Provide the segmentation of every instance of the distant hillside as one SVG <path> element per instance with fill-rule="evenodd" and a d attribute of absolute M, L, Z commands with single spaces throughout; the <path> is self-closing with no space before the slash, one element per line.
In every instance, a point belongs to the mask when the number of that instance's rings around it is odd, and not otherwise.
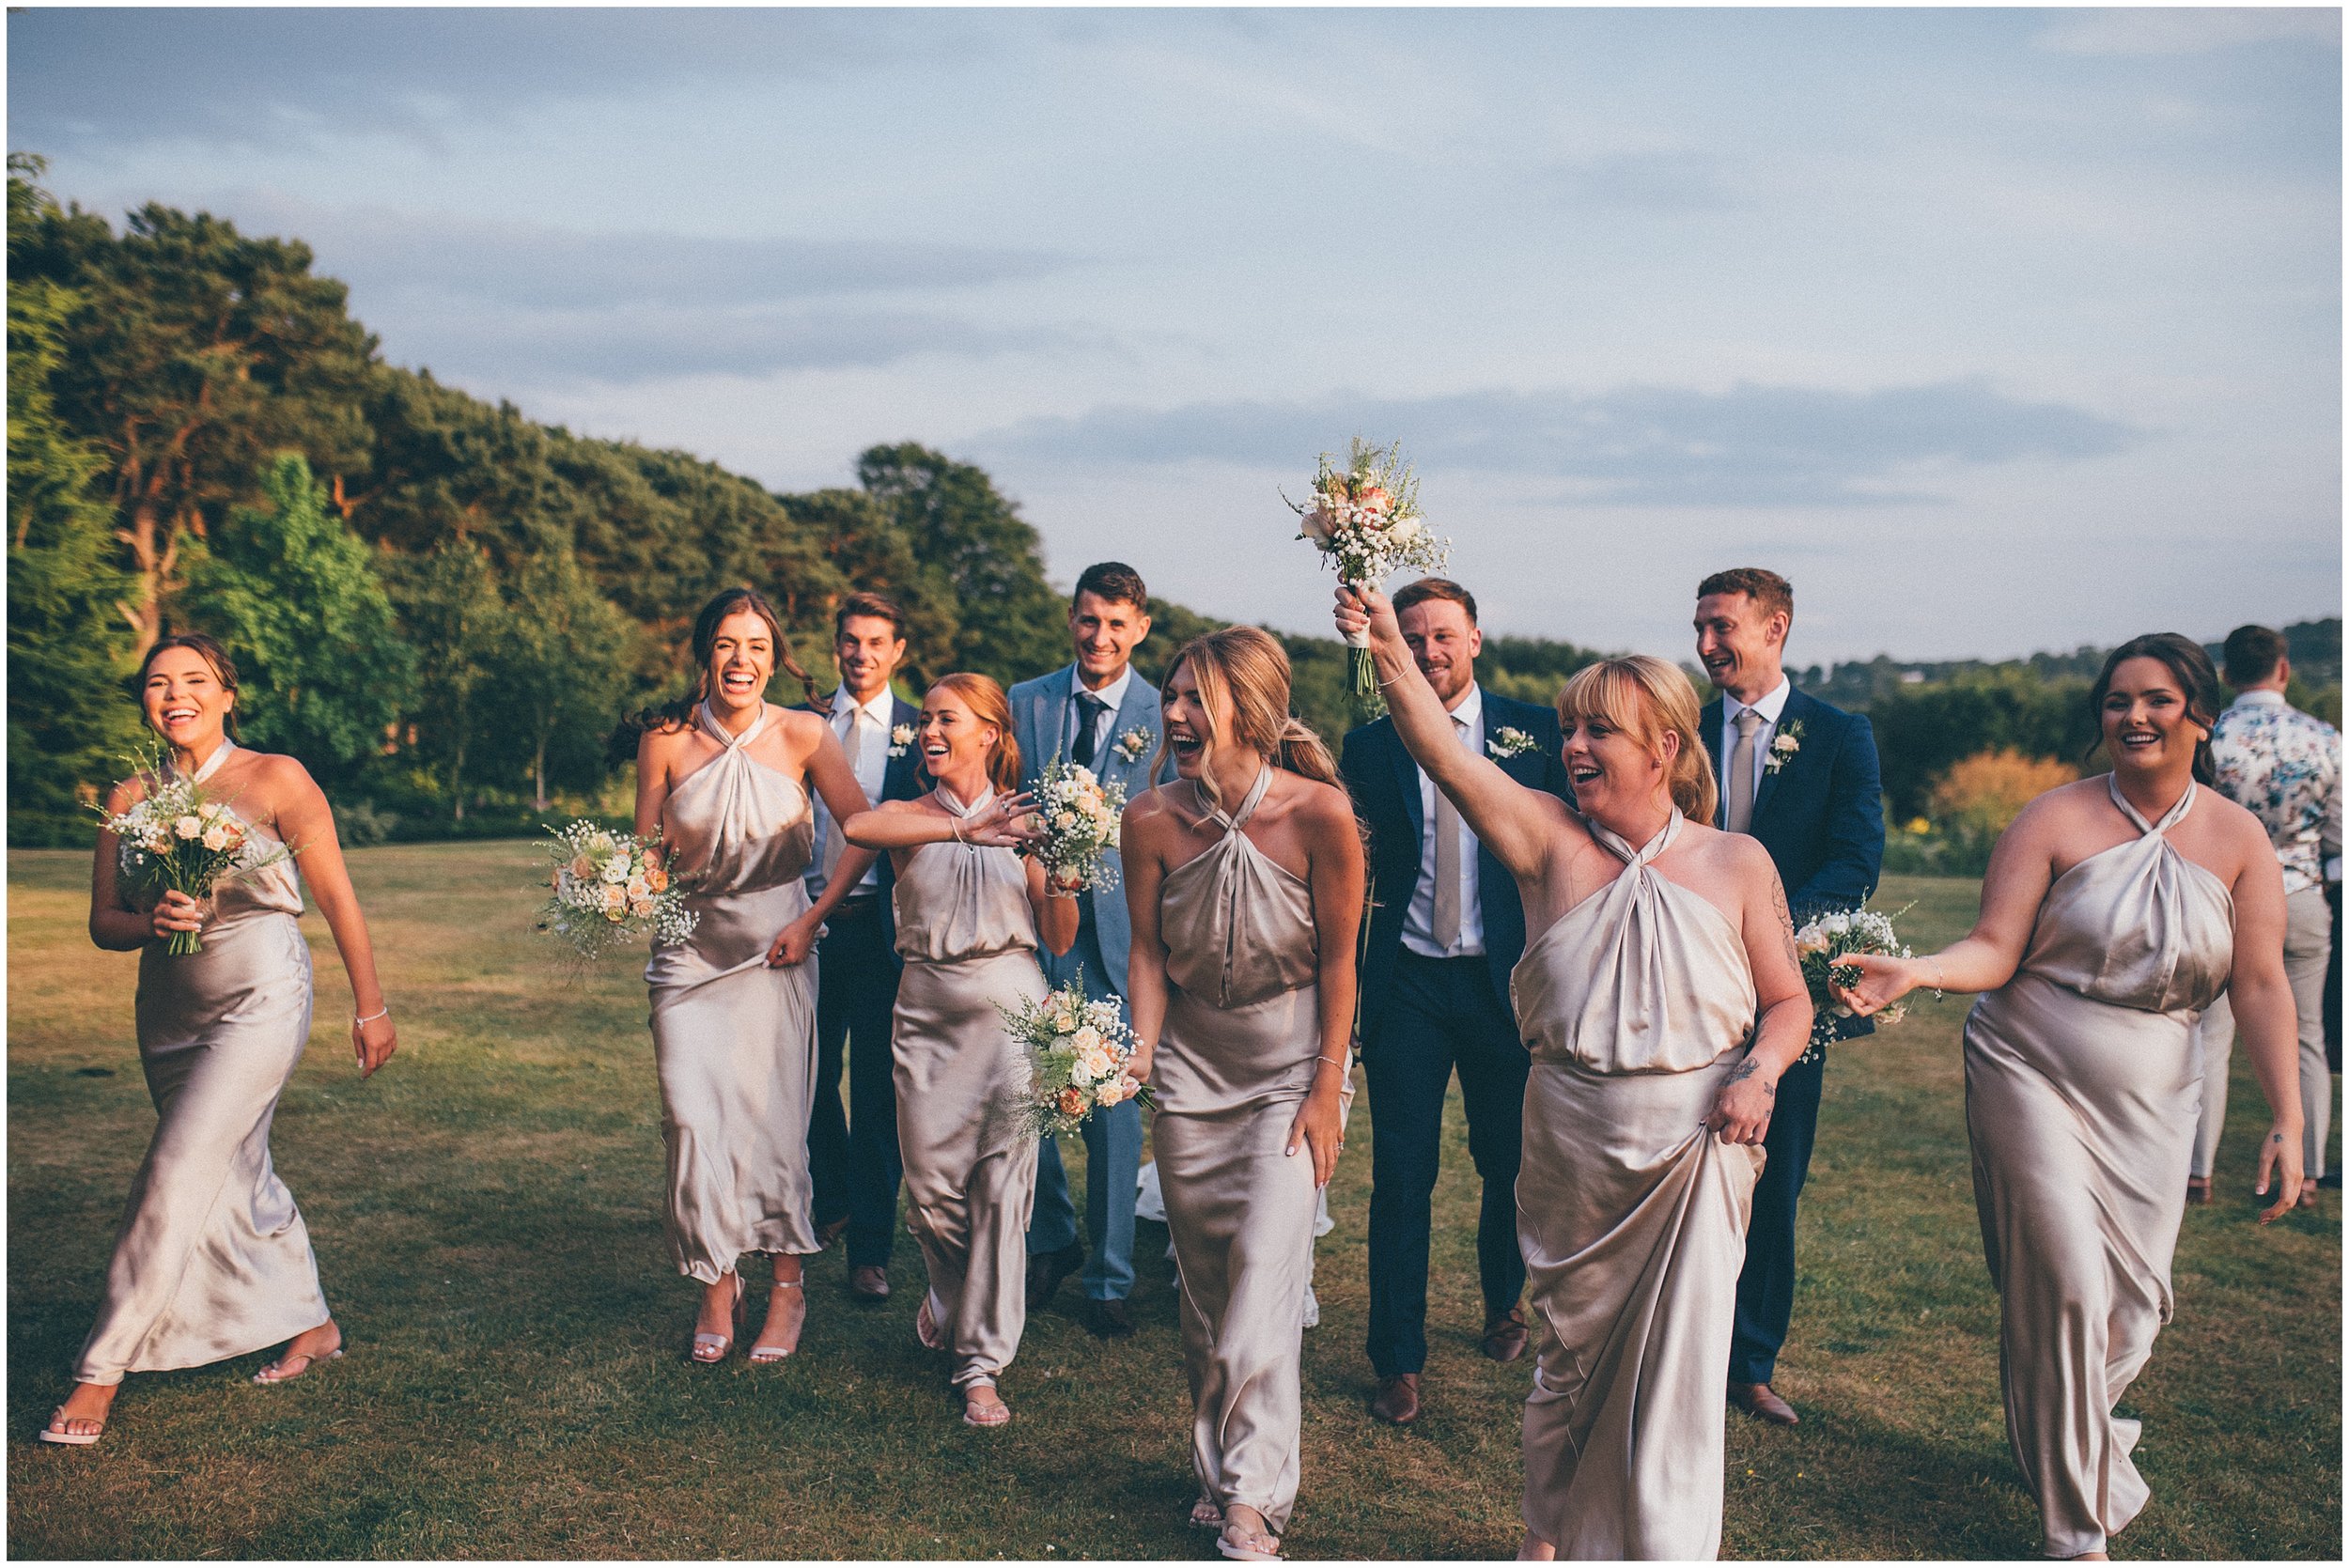
<path fill-rule="evenodd" d="M 2005 672 L 2026 673 L 2042 680 L 2079 679 L 2092 682 L 2109 650 L 2085 644 L 2068 654 L 2040 653 L 2016 660 L 1902 661 L 1882 654 L 1867 661 L 1848 661 L 1827 667 L 1814 665 L 1795 673 L 1796 681 L 1813 694 L 1839 706 L 1862 710 L 1899 688 Z M 2291 624 L 2279 629 L 2286 639 L 2296 683 L 2315 691 L 2341 684 L 2341 619 L 2336 616 Z M 2216 663 L 2220 658 L 2222 639 L 2203 644 Z"/>

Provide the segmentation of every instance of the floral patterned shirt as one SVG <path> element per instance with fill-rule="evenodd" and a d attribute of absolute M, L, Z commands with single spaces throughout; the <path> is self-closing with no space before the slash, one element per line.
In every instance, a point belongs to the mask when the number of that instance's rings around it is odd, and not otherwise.
<path fill-rule="evenodd" d="M 2257 691 L 2241 694 L 2217 719 L 2211 741 L 2220 791 L 2252 812 L 2265 826 L 2281 862 L 2288 895 L 2338 877 L 2341 848 L 2341 738 L 2333 726 L 2287 706 L 2279 692 Z"/>

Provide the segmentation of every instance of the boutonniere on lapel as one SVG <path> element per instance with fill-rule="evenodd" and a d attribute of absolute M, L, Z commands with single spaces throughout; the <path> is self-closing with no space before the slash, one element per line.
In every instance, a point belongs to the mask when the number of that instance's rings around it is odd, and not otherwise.
<path fill-rule="evenodd" d="M 1781 725 L 1771 741 L 1764 763 L 1765 772 L 1774 774 L 1781 770 L 1799 751 L 1803 729 L 1802 721 L 1797 720 Z"/>
<path fill-rule="evenodd" d="M 914 725 L 901 723 L 893 727 L 890 733 L 890 746 L 886 754 L 893 759 L 905 756 L 915 737 Z"/>
<path fill-rule="evenodd" d="M 1148 749 L 1152 737 L 1147 727 L 1136 726 L 1117 738 L 1114 748 L 1121 759 L 1129 764 L 1140 761 Z"/>
<path fill-rule="evenodd" d="M 1537 744 L 1533 737 L 1527 733 L 1513 727 L 1503 726 L 1496 729 L 1487 739 L 1487 753 L 1495 759 L 1512 758 L 1536 750 Z"/>

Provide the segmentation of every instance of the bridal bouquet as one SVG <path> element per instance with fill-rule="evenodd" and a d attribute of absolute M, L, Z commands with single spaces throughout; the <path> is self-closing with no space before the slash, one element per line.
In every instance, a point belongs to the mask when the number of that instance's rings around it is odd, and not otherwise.
<path fill-rule="evenodd" d="M 593 961 L 614 944 L 648 936 L 664 944 L 682 941 L 692 932 L 697 917 L 685 907 L 685 893 L 671 877 L 672 855 L 657 841 L 645 841 L 630 833 L 612 831 L 587 820 L 575 820 L 552 834 L 551 893 L 537 925 L 569 945 L 581 962 Z"/>
<path fill-rule="evenodd" d="M 1815 1013 L 1808 1047 L 1798 1062 L 1820 1058 L 1841 1021 L 1852 1016 L 1851 1009 L 1833 1000 L 1829 985 L 1850 987 L 1861 979 L 1859 970 L 1840 961 L 1853 954 L 1902 957 L 1914 956 L 1910 949 L 1898 939 L 1893 923 L 1908 907 L 1890 914 L 1865 908 L 1824 913 L 1812 919 L 1796 932 L 1796 947 Z M 1874 1015 L 1881 1024 L 1897 1024 L 1906 1016 L 1906 1005 L 1896 1004 Z"/>
<path fill-rule="evenodd" d="M 998 1004 L 1009 1034 L 1022 1048 L 1030 1068 L 1030 1090 L 1020 1108 L 1022 1135 L 1032 1140 L 1075 1132 L 1092 1111 L 1135 1098 L 1154 1106 L 1150 1092 L 1125 1075 L 1139 1041 L 1124 1020 L 1121 1004 L 1114 999 L 1088 1001 L 1080 978 L 1039 1000 L 1008 1009 Z"/>
<path fill-rule="evenodd" d="M 123 813 L 109 814 L 99 808 L 104 826 L 118 837 L 120 874 L 135 896 L 157 901 L 167 892 L 179 891 L 200 902 L 210 898 L 220 881 L 254 872 L 289 858 L 288 846 L 257 837 L 224 800 L 213 798 L 193 780 L 166 771 L 160 753 L 136 759 L 139 772 L 159 783 L 152 792 Z M 201 932 L 180 931 L 170 934 L 165 952 L 176 956 L 202 952 Z"/>
<path fill-rule="evenodd" d="M 1055 893 L 1111 889 L 1116 885 L 1117 866 L 1106 852 L 1119 846 L 1122 813 L 1128 800 L 1123 784 L 1103 784 L 1089 768 L 1057 760 L 1044 769 L 1035 790 L 1035 811 L 1042 835 L 1025 850 L 1055 877 Z"/>
<path fill-rule="evenodd" d="M 1309 499 L 1303 504 L 1282 497 L 1300 516 L 1300 537 L 1312 542 L 1347 587 L 1374 586 L 1397 570 L 1410 568 L 1427 572 L 1444 568 L 1450 542 L 1431 535 L 1418 511 L 1416 476 L 1401 457 L 1399 442 L 1378 447 L 1355 437 L 1343 467 L 1322 453 Z M 1371 698 L 1377 691 L 1365 633 L 1348 638 L 1352 687 L 1357 697 Z"/>

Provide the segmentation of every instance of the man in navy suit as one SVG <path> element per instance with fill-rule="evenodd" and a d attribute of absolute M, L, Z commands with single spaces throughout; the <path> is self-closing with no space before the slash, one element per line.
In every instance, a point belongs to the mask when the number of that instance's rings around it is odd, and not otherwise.
<path fill-rule="evenodd" d="M 1518 1303 L 1526 1275 L 1517 1238 L 1515 1186 L 1520 1162 L 1522 1105 L 1530 1063 L 1509 1000 L 1508 978 L 1525 945 L 1524 917 L 1516 885 L 1407 752 L 1384 717 L 1347 735 L 1341 769 L 1371 835 L 1372 909 L 1361 984 L 1361 1040 L 1373 1123 L 1373 1190 L 1368 1225 L 1369 1355 L 1378 1384 L 1372 1413 L 1399 1425 L 1419 1417 L 1431 1220 L 1447 1083 L 1457 1069 L 1472 1160 L 1484 1188 L 1477 1242 L 1486 1355 L 1506 1362 L 1523 1354 L 1527 1330 Z M 1427 577 L 1399 589 L 1392 601 L 1415 660 L 1454 719 L 1461 744 L 1493 759 L 1518 783 L 1569 798 L 1554 711 L 1483 691 L 1473 675 L 1481 641 L 1473 596 L 1452 581 Z"/>
<path fill-rule="evenodd" d="M 850 1290 L 862 1301 L 886 1300 L 902 1173 L 894 1088 L 893 1019 L 900 966 L 894 950 L 891 857 L 882 854 L 830 919 L 818 950 L 817 1032 L 819 1055 L 808 1140 L 815 1220 L 826 1244 L 845 1229 Z M 845 598 L 836 613 L 834 654 L 842 682 L 829 700 L 829 720 L 869 801 L 915 799 L 926 789 L 910 739 L 919 709 L 894 696 L 890 680 L 907 651 L 898 607 L 877 594 L 860 593 Z M 819 796 L 815 804 L 817 854 L 806 878 L 811 896 L 820 896 L 845 843 Z M 849 1082 L 848 1112 L 844 1117 L 839 1087 L 845 1047 Z"/>
<path fill-rule="evenodd" d="M 1699 657 L 1721 694 L 1702 710 L 1702 733 L 1720 782 L 1719 827 L 1757 837 L 1772 857 L 1797 924 L 1824 911 L 1859 908 L 1877 888 L 1884 841 L 1879 761 L 1870 722 L 1793 689 L 1782 669 L 1793 608 L 1790 583 L 1773 571 L 1749 567 L 1715 573 L 1700 583 L 1694 622 Z M 1738 1285 L 1727 1390 L 1730 1403 L 1772 1424 L 1794 1426 L 1797 1414 L 1770 1386 L 1792 1312 L 1797 1202 L 1810 1163 L 1823 1081 L 1824 1053 L 1808 1053 L 1781 1078 L 1765 1145 L 1766 1162 L 1753 1196 L 1746 1259 Z M 1872 1032 L 1874 1024 L 1855 1017 L 1841 1024 L 1838 1040 Z"/>
<path fill-rule="evenodd" d="M 1133 670 L 1129 657 L 1149 631 L 1146 589 L 1138 573 L 1120 562 L 1090 566 L 1078 580 L 1067 616 L 1076 658 L 1070 666 L 1013 687 L 1008 695 L 1022 767 L 1022 788 L 1034 788 L 1046 765 L 1060 759 L 1089 767 L 1102 783 L 1124 784 L 1129 799 L 1150 787 L 1149 767 L 1160 745 L 1160 706 L 1157 689 Z M 1089 1116 L 1082 1130 L 1088 1156 L 1085 1232 L 1093 1245 L 1088 1262 L 1055 1140 L 1041 1142 L 1035 1203 L 1028 1235 L 1028 1311 L 1040 1312 L 1070 1271 L 1084 1264 L 1085 1326 L 1098 1337 L 1128 1336 L 1135 1327 L 1126 1301 L 1134 1281 L 1133 1236 L 1143 1126 L 1139 1102 L 1129 1100 Z M 1122 881 L 1113 890 L 1082 893 L 1079 935 L 1067 955 L 1039 954 L 1049 983 L 1057 989 L 1079 975 L 1089 1000 L 1122 999 L 1128 982 L 1130 925 Z"/>

